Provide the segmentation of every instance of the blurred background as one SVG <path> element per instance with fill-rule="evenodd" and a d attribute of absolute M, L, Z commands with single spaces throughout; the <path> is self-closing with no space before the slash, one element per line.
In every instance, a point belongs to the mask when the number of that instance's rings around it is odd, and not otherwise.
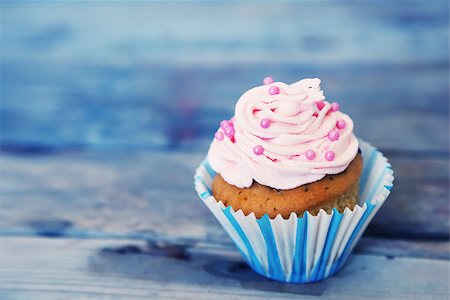
<path fill-rule="evenodd" d="M 3 228 L 26 228 L 36 226 L 37 214 L 50 216 L 47 220 L 61 220 L 58 226 L 90 228 L 85 216 L 93 216 L 87 211 L 107 206 L 109 189 L 118 182 L 123 192 L 116 194 L 118 201 L 138 204 L 128 211 L 136 216 L 143 210 L 163 207 L 155 201 L 165 186 L 185 191 L 184 197 L 178 196 L 179 203 L 198 203 L 192 184 L 192 171 L 206 152 L 214 132 L 221 120 L 232 116 L 235 102 L 248 89 L 261 84 L 263 77 L 271 75 L 275 80 L 290 83 L 306 77 L 319 77 L 328 100 L 340 102 L 342 110 L 354 117 L 357 135 L 380 148 L 393 163 L 397 181 L 392 198 L 369 231 L 375 234 L 405 235 L 448 239 L 449 55 L 449 14 L 448 1 L 363 1 L 212 2 L 2 2 L 1 7 L 1 106 L 2 196 L 3 208 L 10 213 L 3 218 Z M 163 176 L 144 170 L 157 168 L 156 160 L 165 161 L 171 174 Z M 173 174 L 182 161 L 193 159 L 185 173 Z M 104 167 L 101 172 L 87 173 L 81 169 L 97 163 Z M 109 206 L 108 216 L 122 213 L 116 204 Z M 424 211 L 436 214 L 434 221 L 422 216 Z M 151 226 L 159 229 L 165 221 L 161 219 Z M 91 228 L 106 229 L 105 225 L 97 224 Z M 34 209 L 25 212 L 24 205 Z M 77 210 L 77 201 L 84 209 Z"/>
<path fill-rule="evenodd" d="M 37 151 L 41 153 L 72 150 L 193 149 L 207 149 L 197 141 L 205 139 L 209 141 L 219 121 L 232 115 L 235 101 L 249 88 L 260 84 L 266 74 L 288 83 L 307 77 L 320 77 L 328 100 L 342 102 L 342 109 L 355 118 L 357 134 L 382 148 L 439 151 L 448 147 L 448 3 L 439 1 L 385 2 L 381 4 L 372 1 L 361 3 L 351 1 L 258 3 L 238 2 L 227 3 L 185 2 L 120 3 L 112 2 L 85 3 L 84 2 L 2 3 L 2 69 L 1 146 L 4 151 Z M 423 132 L 436 132 L 430 136 Z"/>

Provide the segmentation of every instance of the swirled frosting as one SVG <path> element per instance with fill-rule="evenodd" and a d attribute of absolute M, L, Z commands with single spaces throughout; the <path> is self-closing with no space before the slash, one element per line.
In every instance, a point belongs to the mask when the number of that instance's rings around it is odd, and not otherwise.
<path fill-rule="evenodd" d="M 353 133 L 353 123 L 349 116 L 339 111 L 337 104 L 327 102 L 320 87 L 320 79 L 314 79 L 305 79 L 289 85 L 281 82 L 274 82 L 251 89 L 242 95 L 236 104 L 235 115 L 225 127 L 219 128 L 208 152 L 208 159 L 212 168 L 222 176 L 226 182 L 241 188 L 249 187 L 254 180 L 263 185 L 278 189 L 290 189 L 322 179 L 326 174 L 336 174 L 344 171 L 357 154 L 359 142 Z"/>

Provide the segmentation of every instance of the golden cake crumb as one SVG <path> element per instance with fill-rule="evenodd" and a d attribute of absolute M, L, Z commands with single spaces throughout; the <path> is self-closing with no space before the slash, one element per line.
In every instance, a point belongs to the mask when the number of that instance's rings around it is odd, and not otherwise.
<path fill-rule="evenodd" d="M 226 182 L 219 173 L 215 177 L 212 186 L 212 192 L 215 198 L 222 201 L 227 206 L 232 206 L 235 211 L 242 210 L 246 216 L 254 211 L 256 217 L 260 218 L 267 213 L 270 218 L 275 218 L 279 213 L 284 218 L 289 218 L 291 212 L 296 212 L 298 216 L 302 216 L 305 211 L 308 211 L 315 216 L 321 208 L 330 213 L 334 207 L 341 212 L 348 206 L 352 210 L 359 200 L 358 189 L 359 183 L 359 179 L 362 169 L 362 156 L 358 154 L 345 171 L 338 174 L 328 175 L 318 181 L 300 186 L 296 188 L 288 190 L 279 190 L 268 187 L 255 182 L 248 188 L 239 188 Z"/>

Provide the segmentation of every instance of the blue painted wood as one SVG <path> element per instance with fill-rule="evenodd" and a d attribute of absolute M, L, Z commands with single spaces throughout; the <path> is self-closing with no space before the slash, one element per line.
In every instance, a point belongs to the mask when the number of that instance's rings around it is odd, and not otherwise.
<path fill-rule="evenodd" d="M 89 236 L 88 232 L 96 233 L 101 232 L 107 235 L 138 236 L 149 233 L 153 235 L 166 236 L 206 238 L 211 235 L 227 240 L 226 234 L 200 201 L 193 187 L 194 172 L 204 157 L 204 152 L 177 152 L 168 153 L 154 152 L 110 152 L 70 153 L 45 156 L 14 156 L 0 155 L 2 170 L 0 174 L 0 206 L 5 213 L 0 217 L 0 234 L 9 234 L 12 228 L 14 234 Z M 366 234 L 380 237 L 448 241 L 450 224 L 448 203 L 449 195 L 448 159 L 392 158 L 391 162 L 396 176 L 394 190 L 369 227 Z M 173 218 L 173 212 L 182 212 Z"/>
<path fill-rule="evenodd" d="M 2 70 L 1 149 L 16 152 L 49 152 L 62 150 L 147 149 L 201 149 L 196 141 L 210 138 L 220 120 L 233 114 L 234 103 L 242 92 L 258 84 L 265 75 L 270 74 L 282 81 L 291 82 L 307 76 L 322 78 L 325 91 L 330 100 L 340 101 L 342 108 L 355 119 L 357 134 L 384 149 L 429 151 L 448 154 L 448 114 L 449 106 L 448 11 L 446 1 L 417 1 L 405 3 L 399 1 L 391 3 L 366 2 L 360 5 L 352 2 L 220 3 L 76 3 L 6 3 L 2 5 L 2 48 L 0 65 Z M 443 134 L 434 134 L 437 127 Z"/>
<path fill-rule="evenodd" d="M 4 246 L 2 254 L 4 268 L 0 274 L 0 293 L 3 299 L 152 299 L 221 299 L 225 298 L 240 299 L 308 299 L 320 297 L 327 299 L 447 299 L 449 295 L 448 283 L 450 262 L 446 260 L 427 259 L 359 254 L 353 255 L 343 269 L 334 276 L 327 280 L 309 284 L 290 284 L 268 280 L 252 271 L 234 249 L 225 249 L 212 243 L 207 244 L 167 243 L 161 242 L 157 243 L 132 240 L 94 240 L 29 238 L 3 238 L 0 241 Z"/>
<path fill-rule="evenodd" d="M 13 298 L 98 298 L 142 296 L 205 297 L 220 291 L 233 297 L 270 296 L 283 298 L 300 296 L 353 297 L 447 296 L 449 233 L 448 183 L 449 57 L 448 1 L 337 2 L 331 1 L 307 2 L 240 3 L 173 2 L 169 3 L 1 2 L 0 103 L 0 149 L 19 156 L 0 155 L 0 236 L 7 236 L 8 266 L 0 271 L 2 295 Z M 395 190 L 370 227 L 356 250 L 357 262 L 327 283 L 310 286 L 290 286 L 264 281 L 240 263 L 228 260 L 234 248 L 206 209 L 197 202 L 192 186 L 193 169 L 202 158 L 219 121 L 232 115 L 235 102 L 241 93 L 260 82 L 266 74 L 289 83 L 304 77 L 321 77 L 328 100 L 338 101 L 355 121 L 357 134 L 382 149 L 392 161 L 396 176 Z M 147 240 L 149 250 L 135 242 L 120 240 Z M 173 290 L 161 288 L 175 279 Z M 90 239 L 85 242 L 57 237 Z M 368 285 L 361 285 L 361 278 L 367 278 Z M 210 252 L 221 252 L 220 260 Z M 174 219 L 173 211 L 182 212 Z"/>

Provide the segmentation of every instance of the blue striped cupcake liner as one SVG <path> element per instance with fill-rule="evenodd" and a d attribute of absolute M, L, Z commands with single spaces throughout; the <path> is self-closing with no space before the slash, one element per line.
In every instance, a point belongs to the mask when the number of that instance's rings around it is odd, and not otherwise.
<path fill-rule="evenodd" d="M 363 158 L 363 169 L 360 181 L 360 203 L 352 210 L 346 208 L 342 214 L 335 209 L 328 215 L 323 209 L 315 216 L 307 212 L 300 218 L 293 212 L 288 219 L 283 219 L 280 215 L 272 219 L 265 215 L 259 219 L 252 213 L 246 216 L 241 210 L 235 211 L 231 206 L 225 207 L 222 201 L 218 201 L 212 196 L 211 186 L 215 173 L 205 159 L 197 169 L 195 176 L 195 187 L 197 192 L 202 200 L 215 216 L 234 242 L 244 258 L 254 271 L 265 277 L 283 282 L 302 283 L 320 281 L 332 275 L 342 268 L 354 247 L 370 222 L 390 193 L 393 186 L 393 170 L 387 160 L 382 153 L 368 143 L 360 140 L 360 147 Z"/>

